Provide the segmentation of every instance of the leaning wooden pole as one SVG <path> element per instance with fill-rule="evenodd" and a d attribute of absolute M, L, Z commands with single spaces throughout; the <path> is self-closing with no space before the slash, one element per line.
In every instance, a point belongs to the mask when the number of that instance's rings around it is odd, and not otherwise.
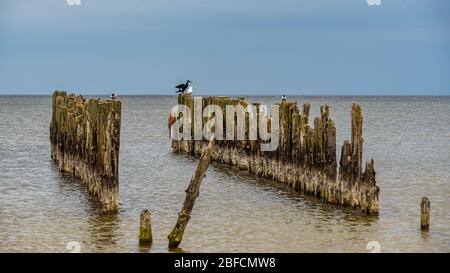
<path fill-rule="evenodd" d="M 191 179 L 190 183 L 186 191 L 186 197 L 182 208 L 180 213 L 179 213 L 177 222 L 170 234 L 168 235 L 169 243 L 169 248 L 174 248 L 178 247 L 182 240 L 183 235 L 186 227 L 191 216 L 191 212 L 193 208 L 195 201 L 199 194 L 199 191 L 202 180 L 209 165 L 211 156 L 211 151 L 213 147 L 214 143 L 214 137 L 209 142 L 208 146 L 203 150 L 199 163 L 195 172 Z"/>

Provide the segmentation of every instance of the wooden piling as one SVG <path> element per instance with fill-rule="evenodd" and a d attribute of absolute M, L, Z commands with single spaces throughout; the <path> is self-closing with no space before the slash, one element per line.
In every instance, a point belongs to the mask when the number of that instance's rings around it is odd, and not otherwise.
<path fill-rule="evenodd" d="M 201 156 L 196 170 L 192 177 L 189 185 L 186 191 L 186 196 L 176 224 L 171 232 L 168 236 L 170 249 L 178 247 L 182 240 L 185 229 L 191 216 L 191 212 L 193 208 L 196 199 L 199 195 L 199 191 L 202 180 L 210 163 L 211 153 L 215 141 L 213 137 L 209 142 L 208 146 L 204 149 Z"/>
<path fill-rule="evenodd" d="M 140 216 L 139 240 L 139 245 L 147 245 L 152 244 L 152 237 L 151 218 L 151 214 L 149 210 L 145 209 L 141 211 Z"/>
<path fill-rule="evenodd" d="M 250 140 L 251 130 L 249 113 L 245 113 L 245 140 L 238 141 L 234 140 L 218 141 L 211 156 L 211 160 L 221 163 L 237 166 L 242 170 L 246 170 L 256 175 L 286 184 L 299 192 L 319 198 L 325 202 L 339 205 L 352 207 L 370 215 L 376 215 L 379 211 L 379 188 L 376 184 L 374 160 L 363 162 L 363 112 L 361 106 L 356 103 L 351 104 L 351 125 L 350 140 L 345 140 L 341 149 L 341 157 L 338 165 L 336 150 L 336 123 L 331 118 L 329 106 L 325 104 L 320 107 L 320 116 L 316 117 L 310 126 L 310 102 L 304 102 L 302 111 L 298 110 L 297 102 L 285 100 L 278 103 L 279 109 L 279 147 L 274 151 L 260 151 L 261 140 Z M 203 140 L 172 140 L 172 150 L 198 155 L 207 142 Z M 250 104 L 241 99 L 232 99 L 228 97 L 201 97 L 203 107 L 214 104 L 224 108 L 227 104 L 260 107 L 259 103 Z M 192 107 L 194 99 L 191 94 L 179 94 L 178 102 L 187 106 L 193 111 Z"/>
<path fill-rule="evenodd" d="M 421 204 L 420 203 L 421 211 L 421 230 L 423 231 L 427 231 L 429 230 L 430 220 L 430 202 L 428 198 L 426 197 L 422 197 Z"/>
<path fill-rule="evenodd" d="M 51 157 L 61 172 L 66 172 L 79 179 L 87 186 L 89 192 L 99 199 L 102 210 L 106 212 L 117 212 L 119 204 L 119 157 L 121 114 L 121 102 L 117 100 L 109 100 L 91 99 L 87 101 L 81 96 L 59 91 L 55 91 L 52 96 L 52 118 L 50 126 Z"/>

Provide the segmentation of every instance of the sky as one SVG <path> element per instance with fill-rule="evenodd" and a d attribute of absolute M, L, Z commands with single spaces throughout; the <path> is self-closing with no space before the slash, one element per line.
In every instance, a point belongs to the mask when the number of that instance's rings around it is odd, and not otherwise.
<path fill-rule="evenodd" d="M 450 0 L 380 0 L 382 5 L 370 5 L 364 0 L 80 0 L 81 5 L 68 5 L 72 0 L 0 0 L 0 94 L 49 94 L 55 89 L 87 94 L 109 94 L 114 91 L 120 94 L 174 94 L 174 86 L 189 79 L 193 82 L 194 94 L 243 95 L 450 95 Z"/>

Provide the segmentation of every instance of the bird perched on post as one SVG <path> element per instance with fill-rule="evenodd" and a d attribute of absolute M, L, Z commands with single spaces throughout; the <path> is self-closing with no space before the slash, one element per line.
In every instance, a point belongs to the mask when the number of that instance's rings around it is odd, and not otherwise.
<path fill-rule="evenodd" d="M 188 88 L 192 91 L 192 87 L 190 87 L 191 80 L 187 80 L 186 83 L 177 85 L 175 88 L 179 89 L 175 92 L 178 93 L 184 93 L 187 89 L 189 92 Z"/>
<path fill-rule="evenodd" d="M 117 95 L 114 93 L 111 94 L 111 99 L 114 100 L 118 99 L 117 98 Z"/>
<path fill-rule="evenodd" d="M 282 95 L 281 99 L 282 101 L 286 101 L 287 99 L 286 95 Z"/>

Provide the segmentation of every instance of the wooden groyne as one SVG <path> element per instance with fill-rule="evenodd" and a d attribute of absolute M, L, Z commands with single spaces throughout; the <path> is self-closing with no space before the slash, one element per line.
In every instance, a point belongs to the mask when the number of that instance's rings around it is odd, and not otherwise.
<path fill-rule="evenodd" d="M 70 173 L 74 177 L 82 180 L 92 195 L 98 197 L 103 211 L 108 212 L 114 212 L 118 210 L 119 202 L 119 179 L 118 179 L 121 113 L 121 102 L 116 100 L 86 99 L 79 95 L 70 94 L 60 91 L 55 91 L 52 96 L 52 118 L 50 126 L 51 157 L 62 172 Z"/>
<path fill-rule="evenodd" d="M 365 169 L 363 165 L 362 109 L 358 104 L 353 102 L 351 112 L 351 139 L 344 142 L 342 147 L 338 173 L 336 151 L 336 130 L 335 123 L 329 116 L 329 108 L 327 104 L 320 107 L 320 116 L 314 119 L 313 127 L 309 125 L 310 103 L 304 103 L 302 111 L 298 109 L 297 102 L 287 101 L 280 101 L 279 106 L 279 144 L 277 149 L 273 151 L 262 151 L 259 144 L 265 142 L 261 140 L 249 140 L 249 113 L 245 113 L 245 140 L 217 140 L 211 155 L 211 160 L 238 167 L 249 172 L 281 183 L 285 183 L 299 192 L 319 198 L 324 202 L 357 208 L 369 215 L 378 215 L 379 205 L 378 199 L 379 189 L 376 183 L 373 159 L 365 163 Z M 172 147 L 174 151 L 184 152 L 199 157 L 203 148 L 208 144 L 207 140 L 194 140 L 194 125 L 191 125 L 191 138 L 180 140 L 172 140 Z M 217 97 L 203 97 L 201 103 L 203 108 L 208 105 L 219 105 L 226 114 L 226 105 L 242 105 L 246 110 L 249 105 L 243 98 Z M 194 97 L 190 94 L 179 94 L 178 99 L 178 104 L 188 106 L 191 111 L 190 123 L 194 122 Z M 170 115 L 169 124 L 173 122 L 178 116 Z M 200 122 L 204 124 L 209 120 L 201 117 Z M 250 106 L 260 107 L 260 103 L 255 103 Z M 226 128 L 225 120 L 222 128 Z M 259 115 L 259 111 L 253 114 Z"/>

